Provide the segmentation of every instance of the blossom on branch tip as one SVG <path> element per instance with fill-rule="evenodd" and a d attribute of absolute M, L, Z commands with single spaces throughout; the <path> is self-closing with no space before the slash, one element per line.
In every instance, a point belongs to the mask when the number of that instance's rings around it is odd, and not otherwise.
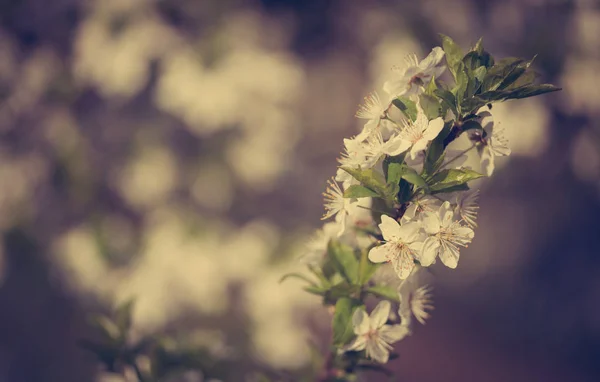
<path fill-rule="evenodd" d="M 405 60 L 406 62 L 404 69 L 397 67 L 392 68 L 397 74 L 396 79 L 385 82 L 383 87 L 384 91 L 394 97 L 409 95 L 418 94 L 422 91 L 423 87 L 431 81 L 433 77 L 437 78 L 445 71 L 445 66 L 438 66 L 444 57 L 444 51 L 439 47 L 434 47 L 430 53 L 426 58 L 419 62 L 415 54 L 407 56 Z"/>
<path fill-rule="evenodd" d="M 391 344 L 399 341 L 409 334 L 408 328 L 403 325 L 385 325 L 391 311 L 391 305 L 389 301 L 380 301 L 369 316 L 362 307 L 356 309 L 352 317 L 353 330 L 356 337 L 351 343 L 343 348 L 344 351 L 359 351 L 366 350 L 366 356 L 380 363 L 386 363 L 389 358 L 389 352 L 392 348 Z"/>

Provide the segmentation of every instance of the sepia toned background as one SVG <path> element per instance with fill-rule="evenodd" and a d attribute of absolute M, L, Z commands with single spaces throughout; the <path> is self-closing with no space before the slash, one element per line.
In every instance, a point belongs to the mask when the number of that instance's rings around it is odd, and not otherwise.
<path fill-rule="evenodd" d="M 93 355 L 78 348 L 77 341 L 95 335 L 86 318 L 92 313 L 109 312 L 116 304 L 135 297 L 134 334 L 171 333 L 203 345 L 236 364 L 227 379 L 240 382 L 252 370 L 301 370 L 310 360 L 308 340 L 323 344 L 330 318 L 318 299 L 303 292 L 298 281 L 277 282 L 284 272 L 303 270 L 297 260 L 322 214 L 321 191 L 334 173 L 343 138 L 356 134 L 361 124 L 352 115 L 365 93 L 381 86 L 392 65 L 402 64 L 404 55 L 415 51 L 421 58 L 439 43 L 437 32 L 449 35 L 466 48 L 483 35 L 485 47 L 497 57 L 538 55 L 534 65 L 544 81 L 563 87 L 563 92 L 493 106 L 494 117 L 506 130 L 513 153 L 482 188 L 479 230 L 455 271 L 438 268 L 433 319 L 396 347 L 401 357 L 391 365 L 400 381 L 598 381 L 600 377 L 600 130 L 600 4 L 593 0 L 457 0 L 391 1 L 293 0 L 287 1 L 195 0 L 0 0 L 0 381 L 119 381 L 102 373 Z"/>

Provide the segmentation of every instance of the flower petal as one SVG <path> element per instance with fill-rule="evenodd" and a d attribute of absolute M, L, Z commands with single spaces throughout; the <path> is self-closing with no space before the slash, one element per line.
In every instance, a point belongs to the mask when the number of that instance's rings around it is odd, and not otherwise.
<path fill-rule="evenodd" d="M 430 121 L 429 122 L 428 127 L 424 133 L 424 138 L 425 138 L 430 141 L 436 138 L 437 137 L 444 126 L 444 120 L 440 117 L 437 118 Z"/>
<path fill-rule="evenodd" d="M 386 142 L 385 146 L 383 150 L 384 153 L 390 156 L 395 156 L 400 154 L 406 151 L 410 148 L 411 144 L 410 142 L 401 138 L 398 136 L 393 138 Z"/>
<path fill-rule="evenodd" d="M 398 255 L 393 251 L 395 246 L 391 243 L 387 243 L 380 246 L 372 248 L 369 252 L 368 257 L 371 262 L 375 263 L 379 263 L 389 261 Z"/>
<path fill-rule="evenodd" d="M 365 336 L 357 336 L 351 343 L 347 345 L 342 348 L 343 351 L 360 351 L 364 349 L 365 349 L 367 342 Z"/>
<path fill-rule="evenodd" d="M 430 237 L 424 242 L 419 260 L 422 266 L 429 266 L 433 263 L 437 256 L 439 251 L 440 246 L 440 242 L 438 238 L 434 237 Z"/>
<path fill-rule="evenodd" d="M 404 251 L 398 256 L 392 258 L 392 263 L 393 267 L 397 274 L 399 278 L 403 280 L 407 278 L 410 274 L 412 270 L 415 266 L 413 258 L 410 252 Z"/>
<path fill-rule="evenodd" d="M 430 70 L 440 63 L 444 56 L 444 52 L 441 47 L 434 47 L 427 57 L 420 62 L 419 67 L 422 70 Z"/>
<path fill-rule="evenodd" d="M 389 317 L 391 306 L 390 302 L 386 300 L 382 300 L 384 301 L 379 302 L 370 315 L 370 325 L 371 329 L 377 329 L 381 327 L 385 324 Z"/>
<path fill-rule="evenodd" d="M 427 234 L 432 235 L 437 234 L 440 230 L 441 226 L 441 222 L 439 217 L 437 213 L 429 212 L 424 212 L 420 215 L 421 217 L 421 223 L 423 228 Z"/>
<path fill-rule="evenodd" d="M 372 340 L 371 341 L 367 341 L 366 348 L 367 353 L 369 357 L 376 361 L 380 363 L 387 363 L 389 356 L 389 352 L 382 341 Z"/>
<path fill-rule="evenodd" d="M 396 241 L 403 236 L 401 236 L 401 227 L 397 221 L 386 215 L 381 215 L 381 222 L 379 225 L 379 227 L 385 240 L 388 241 Z"/>
<path fill-rule="evenodd" d="M 358 308 L 354 311 L 352 318 L 352 322 L 353 328 L 355 334 L 360 335 L 364 334 L 368 332 L 370 328 L 370 319 L 368 315 L 364 309 Z"/>
<path fill-rule="evenodd" d="M 399 226 L 398 235 L 399 239 L 406 243 L 410 243 L 416 241 L 419 237 L 420 225 L 416 222 L 409 222 Z"/>
<path fill-rule="evenodd" d="M 380 338 L 387 343 L 390 344 L 397 342 L 401 340 L 409 334 L 408 326 L 403 325 L 385 325 L 380 329 L 379 334 Z"/>
<path fill-rule="evenodd" d="M 494 154 L 493 154 L 488 146 L 487 146 L 482 149 L 481 154 L 480 162 L 483 170 L 486 174 L 488 177 L 492 175 L 495 167 L 494 162 Z"/>
<path fill-rule="evenodd" d="M 449 242 L 446 241 L 442 243 L 442 249 L 443 250 L 439 251 L 439 256 L 443 264 L 452 269 L 456 268 L 458 263 L 460 253 L 457 246 Z"/>

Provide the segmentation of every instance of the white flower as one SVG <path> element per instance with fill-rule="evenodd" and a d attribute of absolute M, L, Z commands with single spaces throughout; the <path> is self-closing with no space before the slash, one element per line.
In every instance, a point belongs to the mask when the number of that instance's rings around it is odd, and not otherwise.
<path fill-rule="evenodd" d="M 455 211 L 462 219 L 466 224 L 472 228 L 478 227 L 476 221 L 479 208 L 478 202 L 479 196 L 479 189 L 474 191 L 469 191 L 459 192 L 456 198 L 456 205 Z"/>
<path fill-rule="evenodd" d="M 400 305 L 398 312 L 401 318 L 401 324 L 410 328 L 412 325 L 412 317 L 414 316 L 421 324 L 425 325 L 425 320 L 431 316 L 428 311 L 433 310 L 432 296 L 431 292 L 433 288 L 429 285 L 424 284 L 420 279 L 421 274 L 425 273 L 424 268 L 419 267 L 416 271 L 412 273 L 410 277 L 403 281 L 398 290 Z"/>
<path fill-rule="evenodd" d="M 397 135 L 391 137 L 385 142 L 380 131 L 374 133 L 367 142 L 367 158 L 365 162 L 365 167 L 368 168 L 373 167 L 381 157 L 383 155 L 395 156 L 407 151 L 411 144 L 401 136 Z"/>
<path fill-rule="evenodd" d="M 485 132 L 485 137 L 479 132 L 474 132 L 470 134 L 470 139 L 475 142 L 480 156 L 482 168 L 488 176 L 492 176 L 495 166 L 495 156 L 508 156 L 512 152 L 508 146 L 508 142 L 503 135 L 503 129 L 498 127 L 494 127 L 494 124 L 491 113 L 486 111 L 479 114 L 481 118 L 481 123 Z"/>
<path fill-rule="evenodd" d="M 338 236 L 339 228 L 339 224 L 333 222 L 329 222 L 324 224 L 322 228 L 316 231 L 313 236 L 309 239 L 304 251 L 300 256 L 298 260 L 302 263 L 306 264 L 315 265 L 320 264 L 324 257 L 327 251 L 327 247 L 330 240 Z"/>
<path fill-rule="evenodd" d="M 444 51 L 439 47 L 434 47 L 429 55 L 420 62 L 414 54 L 410 55 L 405 59 L 406 65 L 404 69 L 394 67 L 393 69 L 398 75 L 397 79 L 385 82 L 383 88 L 387 93 L 394 97 L 406 95 L 418 94 L 422 89 L 426 85 L 431 81 L 432 77 L 438 77 L 445 71 L 445 66 L 438 66 L 444 56 Z"/>
<path fill-rule="evenodd" d="M 407 122 L 400 134 L 401 139 L 409 142 L 409 147 L 411 147 L 410 154 L 410 158 L 414 160 L 419 152 L 426 149 L 428 143 L 437 137 L 444 125 L 444 120 L 440 117 L 429 121 L 420 106 L 417 104 L 417 118 L 413 123 Z"/>
<path fill-rule="evenodd" d="M 353 168 L 364 166 L 368 153 L 367 146 L 356 139 L 344 139 L 345 150 L 338 159 L 341 167 L 346 166 Z M 345 190 L 347 188 L 352 184 L 356 184 L 357 182 L 350 174 L 340 168 L 337 169 L 335 180 L 342 183 Z"/>
<path fill-rule="evenodd" d="M 425 231 L 429 236 L 425 241 L 423 245 L 420 261 L 422 266 L 428 266 L 432 264 L 438 255 L 444 264 L 450 268 L 456 268 L 459 258 L 459 246 L 466 247 L 472 240 L 474 236 L 474 232 L 471 228 L 463 226 L 457 221 L 454 220 L 454 212 L 451 207 L 450 203 L 445 201 L 436 213 L 422 213 L 422 224 Z"/>
<path fill-rule="evenodd" d="M 437 211 L 443 202 L 437 198 L 433 197 L 420 197 L 422 198 L 411 202 L 407 208 L 401 219 L 402 224 L 412 221 L 415 221 L 421 213 L 426 212 L 433 212 Z"/>
<path fill-rule="evenodd" d="M 361 308 L 356 309 L 352 317 L 352 321 L 354 332 L 357 336 L 353 342 L 343 348 L 344 351 L 360 351 L 366 349 L 366 356 L 380 363 L 386 363 L 389 358 L 389 352 L 392 348 L 391 344 L 401 340 L 409 333 L 408 329 L 402 325 L 387 325 L 385 324 L 389 316 L 391 307 L 390 302 L 383 300 L 375 307 L 370 316 Z"/>
<path fill-rule="evenodd" d="M 346 226 L 346 219 L 351 201 L 349 198 L 344 198 L 343 192 L 337 183 L 333 179 L 328 181 L 328 186 L 326 190 L 323 194 L 325 198 L 325 207 L 326 211 L 321 220 L 327 219 L 335 215 L 335 221 L 341 225 L 337 235 L 340 236 L 344 233 Z"/>
<path fill-rule="evenodd" d="M 414 260 L 418 255 L 423 245 L 423 238 L 420 232 L 419 224 L 415 222 L 407 223 L 401 226 L 398 222 L 386 215 L 382 215 L 379 227 L 386 242 L 385 244 L 371 249 L 368 256 L 371 261 L 375 263 L 390 261 L 399 278 L 404 279 L 408 277 L 415 265 Z"/>
<path fill-rule="evenodd" d="M 366 123 L 375 127 L 378 126 L 382 118 L 385 118 L 387 110 L 389 109 L 391 103 L 390 101 L 390 97 L 386 97 L 385 100 L 387 102 L 383 102 L 377 92 L 375 91 L 368 94 L 364 99 L 364 103 L 360 105 L 355 115 L 357 118 L 370 120 Z"/>

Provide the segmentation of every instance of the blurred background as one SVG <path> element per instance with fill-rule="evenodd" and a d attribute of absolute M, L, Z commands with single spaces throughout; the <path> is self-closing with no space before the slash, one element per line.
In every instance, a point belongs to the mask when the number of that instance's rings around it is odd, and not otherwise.
<path fill-rule="evenodd" d="M 313 230 L 321 225 L 322 195 L 326 180 L 334 174 L 343 138 L 357 133 L 361 123 L 352 116 L 366 92 L 380 88 L 392 65 L 402 64 L 404 55 L 414 51 L 421 58 L 439 43 L 437 32 L 449 35 L 466 48 L 483 36 L 486 49 L 497 57 L 538 55 L 534 65 L 544 81 L 563 87 L 563 92 L 493 106 L 494 118 L 505 127 L 513 153 L 482 188 L 479 230 L 455 271 L 439 268 L 435 294 L 436 310 L 427 325 L 396 346 L 401 358 L 390 364 L 400 381 L 600 381 L 600 223 L 600 94 L 600 3 L 594 0 L 426 0 L 420 1 L 242 0 L 0 0 L 0 381 L 120 381 L 104 375 L 93 355 L 77 347 L 77 340 L 95 336 L 85 318 L 92 312 L 110 312 L 116 304 L 134 297 L 133 336 L 166 332 L 203 345 L 235 364 L 226 380 L 241 381 L 252 370 L 300 370 L 310 363 L 309 340 L 321 345 L 331 319 L 316 297 L 304 293 L 298 281 L 277 282 L 283 273 L 304 269 L 297 260 Z"/>

